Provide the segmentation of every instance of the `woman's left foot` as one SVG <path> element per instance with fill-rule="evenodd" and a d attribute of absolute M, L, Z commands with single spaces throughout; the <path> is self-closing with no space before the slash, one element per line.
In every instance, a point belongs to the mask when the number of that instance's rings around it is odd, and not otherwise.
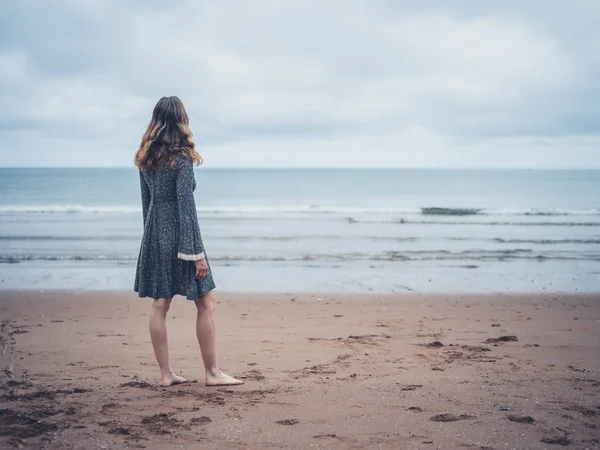
<path fill-rule="evenodd" d="M 187 380 L 182 377 L 179 376 L 172 373 L 171 374 L 167 376 L 163 376 L 158 384 L 162 387 L 167 387 L 173 385 L 185 383 Z"/>
<path fill-rule="evenodd" d="M 240 385 L 245 383 L 241 380 L 236 379 L 220 371 L 219 371 L 213 375 L 206 373 L 206 386 L 223 386 Z"/>

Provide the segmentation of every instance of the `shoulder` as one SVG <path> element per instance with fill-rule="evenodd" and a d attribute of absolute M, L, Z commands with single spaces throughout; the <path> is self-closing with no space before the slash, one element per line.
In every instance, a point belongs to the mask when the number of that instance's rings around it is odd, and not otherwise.
<path fill-rule="evenodd" d="M 176 167 L 179 169 L 186 169 L 191 168 L 193 169 L 194 164 L 192 159 L 188 157 L 182 155 L 178 155 L 176 158 Z"/>

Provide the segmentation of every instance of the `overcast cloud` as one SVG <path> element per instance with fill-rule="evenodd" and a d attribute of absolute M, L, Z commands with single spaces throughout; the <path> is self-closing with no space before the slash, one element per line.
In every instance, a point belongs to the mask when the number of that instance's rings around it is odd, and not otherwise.
<path fill-rule="evenodd" d="M 198 147 L 209 167 L 306 166 L 365 167 L 600 167 L 600 2 L 596 0 L 415 1 L 393 0 L 209 0 L 201 1 L 21 0 L 0 2 L 0 166 L 129 166 L 157 99 L 164 95 L 178 95 L 187 107 Z"/>

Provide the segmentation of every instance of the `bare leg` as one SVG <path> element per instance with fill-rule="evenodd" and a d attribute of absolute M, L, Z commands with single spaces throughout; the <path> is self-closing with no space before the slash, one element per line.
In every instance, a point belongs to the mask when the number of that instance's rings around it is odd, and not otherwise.
<path fill-rule="evenodd" d="M 206 386 L 234 385 L 243 384 L 243 381 L 234 378 L 220 371 L 217 364 L 216 347 L 216 338 L 214 318 L 215 300 L 213 292 L 209 293 L 195 302 L 197 307 L 197 321 L 196 328 L 197 336 L 200 347 L 205 368 Z"/>
<path fill-rule="evenodd" d="M 169 362 L 168 341 L 167 337 L 166 318 L 167 313 L 170 307 L 171 299 L 163 298 L 154 300 L 150 314 L 149 327 L 151 339 L 155 355 L 160 369 L 161 375 L 160 386 L 168 386 L 185 382 L 185 379 L 176 375 L 171 371 Z"/>

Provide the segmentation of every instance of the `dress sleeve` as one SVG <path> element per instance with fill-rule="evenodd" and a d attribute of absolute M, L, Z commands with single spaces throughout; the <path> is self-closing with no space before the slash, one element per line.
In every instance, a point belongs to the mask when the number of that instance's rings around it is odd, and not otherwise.
<path fill-rule="evenodd" d="M 204 249 L 199 227 L 197 213 L 193 193 L 195 182 L 193 170 L 193 162 L 187 158 L 182 158 L 179 164 L 177 175 L 176 185 L 179 220 L 179 231 L 178 258 L 187 261 L 195 261 L 205 259 Z"/>
<path fill-rule="evenodd" d="M 139 173 L 140 181 L 141 194 L 142 206 L 143 222 L 145 225 L 150 202 L 150 191 L 148 186 L 144 178 L 142 171 L 140 169 Z"/>

